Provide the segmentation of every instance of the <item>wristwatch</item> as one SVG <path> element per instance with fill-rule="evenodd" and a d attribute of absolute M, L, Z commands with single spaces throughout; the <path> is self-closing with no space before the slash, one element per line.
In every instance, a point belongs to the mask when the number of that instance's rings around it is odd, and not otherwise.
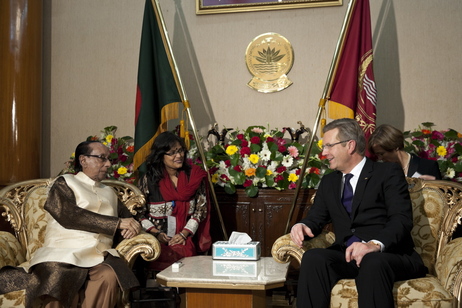
<path fill-rule="evenodd" d="M 370 243 L 378 246 L 379 247 L 379 251 L 382 252 L 382 246 L 380 242 L 373 240 L 371 240 L 366 243 Z"/>

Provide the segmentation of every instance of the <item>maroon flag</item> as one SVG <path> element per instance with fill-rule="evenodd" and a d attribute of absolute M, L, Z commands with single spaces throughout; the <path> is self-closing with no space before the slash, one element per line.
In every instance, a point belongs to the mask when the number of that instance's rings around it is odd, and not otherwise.
<path fill-rule="evenodd" d="M 343 48 L 339 56 L 338 66 L 334 76 L 329 102 L 329 117 L 333 119 L 344 118 L 355 118 L 358 122 L 365 132 L 366 138 L 375 130 L 376 108 L 376 90 L 373 72 L 373 58 L 370 13 L 369 0 L 352 0 L 354 5 L 349 23 L 346 32 Z"/>

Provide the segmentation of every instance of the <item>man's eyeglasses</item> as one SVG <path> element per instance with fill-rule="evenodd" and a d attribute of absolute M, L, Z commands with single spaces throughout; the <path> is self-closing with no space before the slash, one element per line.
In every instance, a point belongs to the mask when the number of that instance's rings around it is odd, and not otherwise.
<path fill-rule="evenodd" d="M 180 148 L 172 152 L 166 152 L 165 155 L 172 156 L 176 155 L 177 154 L 183 155 L 182 154 L 186 151 L 182 148 Z"/>
<path fill-rule="evenodd" d="M 85 154 L 84 156 L 99 158 L 101 161 L 102 162 L 104 163 L 108 161 L 109 159 L 110 158 L 103 156 L 105 155 L 97 155 Z"/>
<path fill-rule="evenodd" d="M 333 146 L 344 143 L 349 141 L 351 140 L 343 140 L 345 141 L 340 141 L 332 144 L 326 143 L 328 144 L 323 144 L 321 147 L 322 150 L 326 149 L 330 150 Z"/>

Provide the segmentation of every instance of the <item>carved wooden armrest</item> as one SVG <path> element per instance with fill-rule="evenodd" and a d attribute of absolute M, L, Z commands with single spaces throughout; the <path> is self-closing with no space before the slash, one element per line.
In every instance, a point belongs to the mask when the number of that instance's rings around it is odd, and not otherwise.
<path fill-rule="evenodd" d="M 302 259 L 303 253 L 307 250 L 313 248 L 325 248 L 329 246 L 334 242 L 335 238 L 333 232 L 324 231 L 316 237 L 303 242 L 303 247 L 298 247 L 291 239 L 290 234 L 283 235 L 276 240 L 272 247 L 272 255 L 275 260 L 280 263 L 286 263 L 294 259 L 300 264 Z"/>
<path fill-rule="evenodd" d="M 457 298 L 460 304 L 462 297 L 462 238 L 457 238 L 447 243 L 439 255 L 435 266 L 435 270 L 437 274 L 438 278 L 443 286 L 447 289 L 451 291 L 453 295 Z"/>
<path fill-rule="evenodd" d="M 129 239 L 125 239 L 117 245 L 116 249 L 124 259 L 128 262 L 129 267 L 132 268 L 136 258 L 139 254 L 145 261 L 155 261 L 160 255 L 161 249 L 159 241 L 151 234 L 143 232 L 133 238 Z"/>
<path fill-rule="evenodd" d="M 23 250 L 20 243 L 12 234 L 8 232 L 0 231 L 0 268 L 7 265 L 13 266 L 17 266 L 25 261 L 25 258 L 22 252 Z"/>

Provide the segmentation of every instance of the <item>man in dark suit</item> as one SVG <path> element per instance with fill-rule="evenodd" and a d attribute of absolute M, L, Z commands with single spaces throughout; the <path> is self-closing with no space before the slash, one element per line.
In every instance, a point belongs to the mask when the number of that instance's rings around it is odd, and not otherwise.
<path fill-rule="evenodd" d="M 412 223 L 412 208 L 406 180 L 401 167 L 394 163 L 375 163 L 364 156 L 366 143 L 363 131 L 354 119 L 338 119 L 325 126 L 323 141 L 323 154 L 329 160 L 330 168 L 337 171 L 323 177 L 317 192 L 312 208 L 304 219 L 291 228 L 291 238 L 296 244 L 301 246 L 305 236 L 312 238 L 320 233 L 325 224 L 332 222 L 336 240 L 333 245 L 325 249 L 308 249 L 303 256 L 299 275 L 297 298 L 297 307 L 307 307 L 320 308 L 329 306 L 331 289 L 341 279 L 355 279 L 358 292 L 358 303 L 360 308 L 383 307 L 394 307 L 392 288 L 395 281 L 425 276 L 427 270 L 415 249 L 411 235 Z"/>

